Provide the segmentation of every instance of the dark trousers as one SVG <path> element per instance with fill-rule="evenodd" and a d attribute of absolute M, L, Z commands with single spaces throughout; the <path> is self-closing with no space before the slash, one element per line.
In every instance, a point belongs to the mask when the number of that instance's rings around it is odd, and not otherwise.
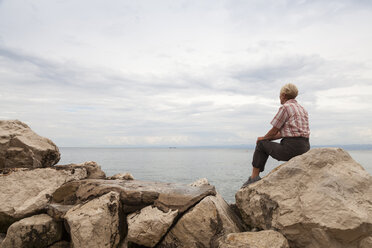
<path fill-rule="evenodd" d="M 294 157 L 302 154 L 306 152 L 310 149 L 310 144 L 308 138 L 300 137 L 285 137 L 278 143 L 266 140 L 259 141 L 256 146 L 254 154 L 252 163 L 253 167 L 260 169 L 260 172 L 264 171 L 265 165 L 269 155 L 270 156 L 279 161 L 287 161 Z"/>

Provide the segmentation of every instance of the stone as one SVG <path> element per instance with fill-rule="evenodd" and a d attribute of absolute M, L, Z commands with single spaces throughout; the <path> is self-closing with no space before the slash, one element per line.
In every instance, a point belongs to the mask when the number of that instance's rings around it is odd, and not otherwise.
<path fill-rule="evenodd" d="M 41 247 L 39 248 L 47 247 L 54 243 L 58 241 L 62 238 L 62 229 L 63 231 L 62 223 L 54 221 L 51 217 L 45 214 L 42 214 L 29 217 L 21 220 L 12 224 L 9 228 L 6 236 L 2 244 L 2 247 L 7 248 L 16 248 L 20 247 L 24 248 L 31 247 Z"/>
<path fill-rule="evenodd" d="M 4 233 L 0 233 L 0 247 L 3 247 L 1 245 L 3 241 L 5 238 L 6 234 Z"/>
<path fill-rule="evenodd" d="M 57 242 L 47 248 L 71 248 L 71 246 L 70 242 L 66 241 L 61 241 Z"/>
<path fill-rule="evenodd" d="M 69 210 L 74 207 L 74 205 L 70 205 L 54 204 L 48 204 L 46 208 L 47 210 L 47 214 L 53 218 L 55 220 L 59 221 L 63 221 L 65 215 L 68 211 Z"/>
<path fill-rule="evenodd" d="M 119 193 L 114 192 L 110 192 L 100 197 L 82 204 L 76 205 L 67 212 L 64 217 L 67 222 L 70 235 L 71 235 L 71 242 L 74 247 L 117 247 L 120 240 L 120 220 L 119 216 L 120 206 L 120 202 Z"/>
<path fill-rule="evenodd" d="M 79 164 L 58 165 L 57 164 L 54 168 L 58 169 L 57 170 L 61 169 L 64 170 L 68 169 L 69 170 L 81 168 L 84 168 L 87 172 L 87 178 L 92 179 L 105 179 L 106 177 L 105 173 L 103 172 L 101 168 L 96 162 L 92 161 L 89 161 Z"/>
<path fill-rule="evenodd" d="M 205 185 L 210 185 L 207 178 L 202 178 L 190 184 L 189 185 L 189 186 L 198 187 Z"/>
<path fill-rule="evenodd" d="M 171 210 L 165 213 L 157 208 L 152 206 L 147 206 L 138 213 L 134 213 L 127 216 L 128 229 L 128 233 L 127 237 L 129 242 L 149 247 L 154 247 L 168 230 L 172 224 L 178 213 L 178 210 L 173 211 Z"/>
<path fill-rule="evenodd" d="M 123 205 L 123 211 L 126 213 L 130 213 L 139 210 L 148 205 L 153 205 L 165 212 L 172 210 L 178 210 L 181 214 L 206 196 L 216 194 L 214 186 L 206 185 L 199 187 L 194 187 L 182 184 L 171 183 L 153 182 L 134 180 L 109 180 L 87 179 L 74 182 L 66 183 L 53 193 L 53 202 L 56 203 L 72 205 L 92 199 L 112 191 L 120 193 L 120 198 Z"/>
<path fill-rule="evenodd" d="M 219 194 L 215 196 L 207 196 L 181 217 L 157 247 L 166 248 L 171 247 L 188 248 L 217 247 L 218 245 L 219 238 L 220 238 L 229 233 L 241 232 L 242 228 L 239 224 L 239 220 L 232 211 L 229 206 Z"/>
<path fill-rule="evenodd" d="M 51 167 L 48 168 L 26 169 L 17 170 L 5 175 L 0 174 L 0 226 L 0 232 L 6 232 L 7 228 L 14 222 L 21 219 L 41 212 L 45 210 L 47 204 L 55 190 L 65 183 L 70 181 L 82 179 L 87 177 L 87 171 L 83 168 L 60 170 Z"/>
<path fill-rule="evenodd" d="M 252 227 L 256 227 L 260 229 L 276 229 L 286 237 L 291 247 L 318 247 L 357 248 L 359 241 L 372 235 L 372 176 L 353 160 L 347 152 L 338 148 L 318 148 L 296 157 L 276 168 L 260 181 L 239 190 L 236 194 L 236 202 L 245 223 Z"/>
<path fill-rule="evenodd" d="M 367 237 L 360 241 L 359 246 L 358 248 L 371 248 L 372 246 L 372 236 L 368 236 L 370 237 Z"/>
<path fill-rule="evenodd" d="M 134 177 L 129 173 L 120 173 L 116 174 L 112 176 L 107 178 L 109 180 L 134 180 Z"/>
<path fill-rule="evenodd" d="M 289 248 L 288 242 L 282 234 L 276 231 L 272 230 L 264 230 L 266 231 L 255 232 L 251 232 L 231 233 L 225 236 L 219 243 L 219 248 L 248 248 L 246 247 L 253 248 Z"/>
<path fill-rule="evenodd" d="M 24 123 L 17 120 L 0 120 L 0 170 L 6 168 L 32 168 L 49 167 L 57 164 L 60 159 L 60 153 L 58 147 L 49 139 L 39 136 L 34 132 Z"/>

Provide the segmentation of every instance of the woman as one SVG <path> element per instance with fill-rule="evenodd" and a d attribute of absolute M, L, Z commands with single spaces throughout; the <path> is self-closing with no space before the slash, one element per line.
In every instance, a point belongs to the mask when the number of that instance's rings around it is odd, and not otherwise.
<path fill-rule="evenodd" d="M 265 165 L 269 155 L 270 156 L 279 161 L 287 161 L 296 156 L 307 152 L 310 148 L 309 138 L 310 132 L 309 128 L 308 115 L 307 111 L 295 100 L 298 94 L 298 88 L 293 84 L 286 84 L 281 88 L 280 95 L 280 102 L 282 105 L 273 120 L 271 121 L 272 127 L 266 135 L 262 137 L 258 137 L 252 163 L 253 169 L 252 174 L 249 178 L 243 185 L 244 188 L 248 185 L 261 179 L 259 175 L 260 172 L 264 171 Z M 276 140 L 281 139 L 280 143 L 272 142 L 272 140 Z"/>

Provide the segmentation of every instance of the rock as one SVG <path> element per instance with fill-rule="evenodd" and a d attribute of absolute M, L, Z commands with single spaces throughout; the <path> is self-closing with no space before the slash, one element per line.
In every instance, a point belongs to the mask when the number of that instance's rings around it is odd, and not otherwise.
<path fill-rule="evenodd" d="M 42 214 L 29 217 L 21 220 L 12 224 L 9 228 L 6 236 L 1 246 L 5 248 L 32 247 L 47 247 L 54 243 L 62 238 L 62 223 L 54 221 L 51 217 L 45 214 Z"/>
<path fill-rule="evenodd" d="M 241 213 L 243 219 L 248 225 L 262 229 L 277 229 L 287 238 L 291 247 L 328 247 L 349 248 L 358 247 L 358 241 L 372 235 L 372 176 L 350 157 L 348 153 L 341 149 L 333 148 L 313 149 L 306 153 L 296 157 L 285 163 L 258 182 L 241 189 L 236 193 L 236 203 Z"/>
<path fill-rule="evenodd" d="M 70 248 L 71 246 L 70 242 L 66 241 L 61 241 L 57 242 L 47 248 Z"/>
<path fill-rule="evenodd" d="M 68 211 L 69 210 L 75 206 L 71 205 L 53 204 L 48 204 L 46 208 L 47 210 L 47 214 L 53 218 L 54 220 L 61 221 L 63 220 L 65 215 Z"/>
<path fill-rule="evenodd" d="M 218 194 L 215 196 L 210 196 L 206 197 L 190 210 L 183 215 L 165 237 L 163 241 L 157 246 L 162 248 L 175 247 L 183 248 L 202 247 L 217 247 L 219 238 L 226 234 L 231 233 L 240 232 L 242 229 L 239 223 L 239 221 L 221 196 Z"/>
<path fill-rule="evenodd" d="M 101 170 L 101 168 L 96 162 L 92 161 L 89 161 L 79 164 L 58 165 L 57 165 L 54 167 L 58 170 L 59 169 L 67 170 L 65 169 L 73 169 L 82 168 L 86 169 L 87 173 L 87 178 L 90 179 L 105 179 L 106 177 L 105 173 Z"/>
<path fill-rule="evenodd" d="M 358 248 L 371 248 L 372 246 L 372 236 L 368 236 L 370 237 L 364 238 L 364 239 L 360 241 L 359 246 Z"/>
<path fill-rule="evenodd" d="M 109 180 L 134 180 L 134 177 L 129 173 L 120 173 L 116 174 L 112 176 L 107 178 Z"/>
<path fill-rule="evenodd" d="M 0 233 L 0 247 L 3 247 L 1 245 L 3 241 L 5 238 L 6 234 L 4 233 Z"/>
<path fill-rule="evenodd" d="M 128 233 L 127 237 L 129 242 L 149 247 L 154 247 L 168 230 L 178 213 L 178 210 L 174 211 L 170 210 L 165 213 L 157 208 L 152 206 L 144 207 L 139 213 L 134 213 L 127 216 L 128 229 Z"/>
<path fill-rule="evenodd" d="M 51 196 L 57 188 L 67 182 L 83 179 L 88 177 L 88 172 L 91 165 L 85 166 L 65 166 L 31 169 L 19 169 L 6 174 L 0 174 L 0 228 L 0 232 L 6 232 L 6 229 L 15 221 L 44 211 Z"/>
<path fill-rule="evenodd" d="M 205 185 L 210 185 L 207 178 L 202 178 L 188 185 L 190 186 L 199 187 Z"/>
<path fill-rule="evenodd" d="M 222 248 L 248 248 L 246 247 L 253 248 L 289 248 L 288 242 L 282 234 L 278 232 L 271 230 L 264 230 L 266 231 L 255 232 L 251 232 L 231 233 L 227 235 L 219 242 L 219 247 Z"/>
<path fill-rule="evenodd" d="M 40 136 L 33 132 L 26 124 L 16 120 L 4 121 L 6 120 L 0 120 L 0 169 L 9 168 L 30 168 L 49 167 L 54 165 L 60 160 L 60 153 L 58 147 L 50 140 Z"/>
<path fill-rule="evenodd" d="M 214 186 L 206 185 L 199 187 L 193 187 L 181 184 L 156 182 L 150 182 L 135 180 L 97 180 L 88 179 L 75 182 L 67 183 L 58 189 L 53 195 L 53 203 L 69 204 L 71 205 L 95 198 L 109 192 L 114 191 L 120 193 L 120 197 L 123 204 L 123 210 L 127 213 L 131 213 L 149 205 L 154 205 L 166 213 L 169 209 L 178 210 L 181 214 L 206 196 L 216 194 Z"/>
<path fill-rule="evenodd" d="M 73 207 L 65 214 L 65 218 L 68 224 L 71 236 L 71 241 L 74 247 L 115 247 L 119 244 L 120 238 L 120 224 L 119 215 L 120 201 L 119 194 L 115 192 L 110 192 L 100 197 L 92 200 L 84 204 Z"/>

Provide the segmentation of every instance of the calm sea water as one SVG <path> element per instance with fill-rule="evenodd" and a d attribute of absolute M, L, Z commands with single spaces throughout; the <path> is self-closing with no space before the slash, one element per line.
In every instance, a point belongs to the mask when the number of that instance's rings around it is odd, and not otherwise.
<path fill-rule="evenodd" d="M 87 161 L 94 161 L 98 163 L 108 177 L 117 173 L 122 173 L 129 172 L 138 180 L 170 182 L 189 184 L 201 178 L 207 178 L 211 184 L 215 186 L 218 192 L 223 196 L 226 201 L 231 203 L 235 202 L 235 194 L 251 173 L 251 163 L 253 154 L 253 150 L 241 149 L 212 149 L 204 148 L 200 149 L 184 148 L 171 149 L 165 148 L 139 148 L 135 149 L 123 148 L 60 148 L 61 158 L 59 164 L 80 163 Z M 358 150 L 347 152 L 372 175 L 372 150 Z M 274 168 L 282 163 L 269 157 L 265 170 L 261 175 L 266 175 Z"/>

